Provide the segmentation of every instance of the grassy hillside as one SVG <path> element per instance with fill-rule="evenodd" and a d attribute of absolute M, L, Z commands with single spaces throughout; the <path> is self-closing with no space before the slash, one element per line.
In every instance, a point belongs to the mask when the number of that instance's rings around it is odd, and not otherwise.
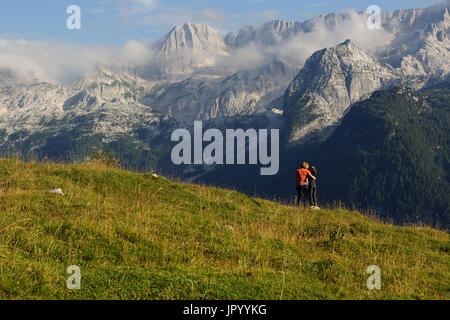
<path fill-rule="evenodd" d="M 356 103 L 345 116 L 340 125 L 326 142 L 303 144 L 280 151 L 280 170 L 276 176 L 261 177 L 257 166 L 221 166 L 198 179 L 201 181 L 211 182 L 215 185 L 233 186 L 248 194 L 256 192 L 259 196 L 271 198 L 274 193 L 278 197 L 287 198 L 293 194 L 294 171 L 299 168 L 301 161 L 305 160 L 318 168 L 318 200 L 331 202 L 339 200 L 351 207 L 375 210 L 381 215 L 391 218 L 398 224 L 421 223 L 439 225 L 450 230 L 450 129 L 450 87 L 416 92 L 411 89 L 397 87 L 392 89 L 376 92 L 368 99 Z"/>
<path fill-rule="evenodd" d="M 95 165 L 68 165 L 25 163 L 15 160 L 0 160 L 0 299 L 239 299 L 449 299 L 450 284 L 449 234 L 428 228 L 391 226 L 379 223 L 354 212 L 339 209 L 315 211 L 303 210 L 259 199 L 252 199 L 238 192 L 194 185 L 182 185 L 148 174 L 136 174 Z M 77 264 L 81 269 L 82 281 L 81 290 L 68 290 L 66 267 Z M 366 267 L 377 264 L 381 269 L 381 290 L 368 291 Z M 66 196 L 47 193 L 52 188 L 62 188 Z"/>

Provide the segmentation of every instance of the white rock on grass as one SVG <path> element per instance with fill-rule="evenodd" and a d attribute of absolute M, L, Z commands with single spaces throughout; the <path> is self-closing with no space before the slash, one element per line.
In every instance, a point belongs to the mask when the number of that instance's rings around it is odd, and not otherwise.
<path fill-rule="evenodd" d="M 59 188 L 57 189 L 53 189 L 48 192 L 54 194 L 59 194 L 64 196 L 65 195 L 62 190 L 63 189 Z"/>

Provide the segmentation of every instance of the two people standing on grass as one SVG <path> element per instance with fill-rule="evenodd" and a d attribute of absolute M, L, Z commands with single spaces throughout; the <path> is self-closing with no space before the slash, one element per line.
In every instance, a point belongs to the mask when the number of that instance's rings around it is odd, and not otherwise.
<path fill-rule="evenodd" d="M 296 187 L 298 195 L 297 198 L 297 206 L 299 206 L 301 201 L 305 207 L 307 203 L 307 199 L 309 199 L 310 206 L 314 209 L 320 209 L 317 206 L 316 183 L 316 179 L 317 171 L 315 167 L 313 167 L 309 171 L 309 164 L 304 161 L 301 165 L 300 169 L 296 170 Z"/>

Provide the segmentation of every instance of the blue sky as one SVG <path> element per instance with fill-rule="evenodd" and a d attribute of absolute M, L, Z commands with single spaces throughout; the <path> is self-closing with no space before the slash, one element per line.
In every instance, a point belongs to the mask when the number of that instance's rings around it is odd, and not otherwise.
<path fill-rule="evenodd" d="M 106 45 L 117 45 L 122 44 L 131 39 L 155 39 L 167 33 L 172 26 L 185 22 L 206 23 L 216 28 L 222 32 L 235 31 L 244 26 L 274 19 L 279 19 L 293 21 L 302 21 L 317 15 L 343 11 L 350 8 L 359 11 L 365 10 L 369 5 L 376 4 L 384 11 L 392 11 L 399 8 L 426 7 L 441 1 L 433 0 L 332 0 L 307 1 L 303 0 L 193 0 L 189 1 L 181 0 L 0 0 L 0 39 L 52 40 L 64 43 L 72 43 Z M 66 8 L 73 3 L 81 8 L 81 30 L 67 30 L 66 25 Z"/>

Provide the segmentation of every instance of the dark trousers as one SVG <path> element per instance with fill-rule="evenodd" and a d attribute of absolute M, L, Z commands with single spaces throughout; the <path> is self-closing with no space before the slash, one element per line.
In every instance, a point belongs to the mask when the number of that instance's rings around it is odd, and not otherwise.
<path fill-rule="evenodd" d="M 317 206 L 317 199 L 316 184 L 314 183 L 310 183 L 309 186 L 309 190 L 308 188 L 309 194 L 309 201 L 311 206 Z"/>
<path fill-rule="evenodd" d="M 297 199 L 297 206 L 300 206 L 300 200 L 305 207 L 307 202 L 308 196 L 308 185 L 299 185 L 298 187 L 297 185 L 297 190 L 298 194 Z"/>

